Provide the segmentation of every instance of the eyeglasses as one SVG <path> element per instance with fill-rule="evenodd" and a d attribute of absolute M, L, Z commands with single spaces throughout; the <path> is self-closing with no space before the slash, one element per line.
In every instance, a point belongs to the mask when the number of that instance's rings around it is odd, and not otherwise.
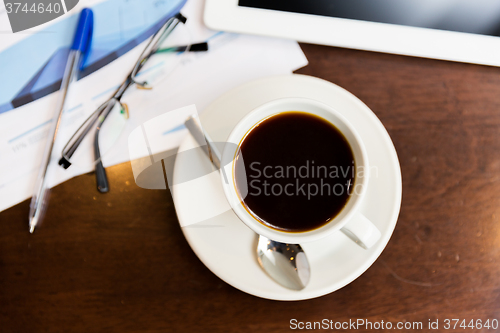
<path fill-rule="evenodd" d="M 104 193 L 109 191 L 109 185 L 104 167 L 102 163 L 102 156 L 109 152 L 113 146 L 118 140 L 126 125 L 129 114 L 129 107 L 121 99 L 128 88 L 135 85 L 139 89 L 151 89 L 161 83 L 177 66 L 181 62 L 182 56 L 187 52 L 208 51 L 207 43 L 190 44 L 189 33 L 185 26 L 186 18 L 179 13 L 166 21 L 162 26 L 152 37 L 136 62 L 132 70 L 110 99 L 99 106 L 83 123 L 73 135 L 63 149 L 59 164 L 66 169 L 73 164 L 88 165 L 94 161 L 97 189 Z M 84 150 L 78 150 L 82 142 L 93 139 L 94 157 L 88 156 Z"/>

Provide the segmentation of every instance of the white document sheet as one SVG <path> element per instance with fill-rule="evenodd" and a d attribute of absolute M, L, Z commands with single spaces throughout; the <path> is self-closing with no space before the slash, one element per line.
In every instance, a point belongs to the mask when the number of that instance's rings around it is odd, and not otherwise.
<path fill-rule="evenodd" d="M 286 74 L 306 65 L 307 60 L 296 42 L 284 40 L 212 31 L 205 28 L 202 22 L 203 0 L 189 0 L 181 12 L 189 19 L 187 25 L 195 42 L 208 40 L 210 51 L 190 55 L 162 84 L 149 91 L 131 88 L 122 99 L 130 107 L 130 116 L 126 129 L 113 147 L 103 158 L 104 165 L 109 166 L 129 160 L 127 142 L 130 131 L 148 120 L 168 111 L 194 104 L 200 114 L 214 100 L 226 91 L 251 80 L 272 75 Z M 12 206 L 31 197 L 47 137 L 47 132 L 56 107 L 58 91 L 0 115 L 0 211 Z M 73 165 L 66 170 L 57 164 L 64 145 L 79 126 L 99 105 L 109 98 L 128 73 L 145 46 L 145 41 L 121 57 L 90 75 L 72 84 L 52 157 L 49 183 L 54 186 L 71 178 L 93 170 L 91 140 L 87 140 L 86 145 L 78 148 L 88 152 L 89 162 L 86 166 Z M 176 148 L 187 131 L 183 127 L 183 117 L 164 125 L 165 138 L 169 143 L 166 148 Z M 0 51 L 3 47 L 0 34 Z M 12 35 L 7 44 L 12 45 Z M 5 76 L 1 80 L 9 80 Z"/>

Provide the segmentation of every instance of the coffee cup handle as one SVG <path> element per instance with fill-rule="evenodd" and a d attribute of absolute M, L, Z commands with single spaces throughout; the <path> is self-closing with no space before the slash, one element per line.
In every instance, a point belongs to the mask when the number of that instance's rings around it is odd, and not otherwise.
<path fill-rule="evenodd" d="M 360 246 L 365 249 L 371 248 L 380 238 L 381 234 L 377 227 L 367 218 L 358 211 L 352 218 L 341 230 L 343 233 Z"/>

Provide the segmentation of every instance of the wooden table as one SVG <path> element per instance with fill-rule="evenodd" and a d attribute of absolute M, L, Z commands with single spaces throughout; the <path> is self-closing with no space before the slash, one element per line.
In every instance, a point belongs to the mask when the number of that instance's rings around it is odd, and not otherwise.
<path fill-rule="evenodd" d="M 399 220 L 389 244 L 374 265 L 358 279 L 335 293 L 308 301 L 282 302 L 261 299 L 244 293 L 226 284 L 209 271 L 192 252 L 178 225 L 170 192 L 163 190 L 146 190 L 136 187 L 129 162 L 108 169 L 112 190 L 106 196 L 96 193 L 93 174 L 84 175 L 59 185 L 53 190 L 46 221 L 34 236 L 28 233 L 27 217 L 29 200 L 0 213 L 0 332 L 275 332 L 290 331 L 290 319 L 306 322 L 326 319 L 341 322 L 363 319 L 373 322 L 422 322 L 426 332 L 429 321 L 439 320 L 439 331 L 453 332 L 444 328 L 446 319 L 475 320 L 500 319 L 500 68 L 457 63 L 302 44 L 311 65 L 297 72 L 323 78 L 344 87 L 365 102 L 386 126 L 398 152 L 403 175 L 403 200 Z M 470 327 L 465 330 L 457 325 L 456 332 L 473 331 Z"/>

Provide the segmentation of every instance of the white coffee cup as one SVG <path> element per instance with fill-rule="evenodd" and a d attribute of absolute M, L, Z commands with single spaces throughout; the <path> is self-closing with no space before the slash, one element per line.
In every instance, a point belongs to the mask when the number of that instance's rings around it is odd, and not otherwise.
<path fill-rule="evenodd" d="M 298 244 L 318 240 L 340 230 L 362 247 L 366 249 L 371 247 L 377 242 L 381 235 L 377 227 L 360 212 L 360 206 L 365 196 L 369 178 L 369 167 L 367 155 L 364 145 L 354 128 L 338 111 L 327 105 L 311 99 L 299 98 L 284 98 L 269 102 L 253 110 L 238 123 L 230 134 L 222 154 L 223 168 L 222 172 L 227 176 L 222 177 L 222 186 L 230 206 L 241 221 L 258 234 L 279 242 Z M 312 114 L 320 117 L 334 125 L 346 138 L 353 152 L 356 170 L 364 170 L 359 178 L 357 172 L 350 196 L 346 204 L 337 216 L 323 226 L 313 230 L 301 232 L 292 232 L 275 229 L 262 223 L 245 209 L 240 194 L 244 197 L 247 193 L 242 193 L 241 186 L 237 189 L 235 182 L 235 158 L 238 146 L 249 132 L 260 122 L 273 115 L 290 111 L 300 111 Z"/>

